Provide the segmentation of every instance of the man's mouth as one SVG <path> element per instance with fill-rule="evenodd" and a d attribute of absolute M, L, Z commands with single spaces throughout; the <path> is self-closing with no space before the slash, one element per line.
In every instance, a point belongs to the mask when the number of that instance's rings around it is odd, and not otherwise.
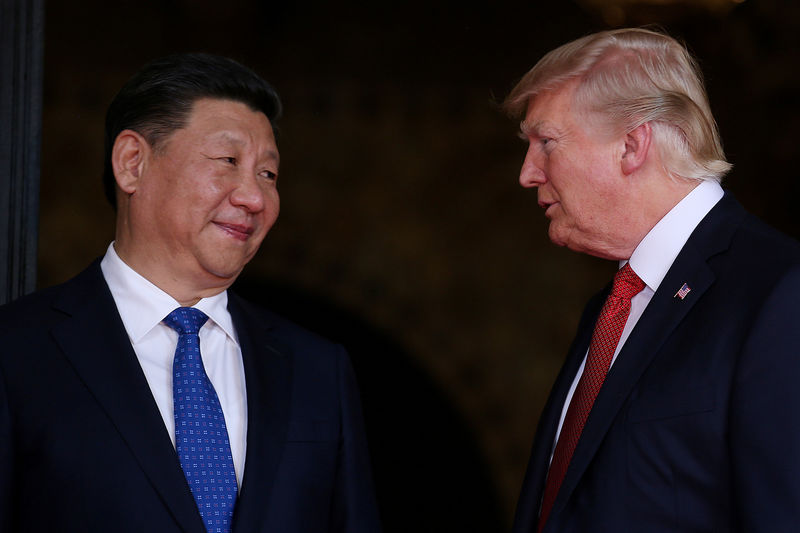
<path fill-rule="evenodd" d="M 553 206 L 557 205 L 557 202 L 551 201 L 539 201 L 538 203 L 541 208 L 545 210 L 545 216 L 548 216 L 550 210 Z"/>
<path fill-rule="evenodd" d="M 238 240 L 243 241 L 247 240 L 254 232 L 254 228 L 250 225 L 219 222 L 214 222 L 215 225 L 232 237 Z"/>

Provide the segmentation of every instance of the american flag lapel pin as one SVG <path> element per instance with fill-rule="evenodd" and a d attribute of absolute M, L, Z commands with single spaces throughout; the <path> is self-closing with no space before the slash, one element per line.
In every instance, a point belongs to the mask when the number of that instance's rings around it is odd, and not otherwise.
<path fill-rule="evenodd" d="M 687 283 L 684 283 L 680 289 L 675 293 L 674 298 L 679 297 L 682 301 L 686 296 L 691 290 Z"/>

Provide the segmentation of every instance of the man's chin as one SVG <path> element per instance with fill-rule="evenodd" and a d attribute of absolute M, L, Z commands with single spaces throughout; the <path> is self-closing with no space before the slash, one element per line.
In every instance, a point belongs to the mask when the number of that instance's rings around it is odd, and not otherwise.
<path fill-rule="evenodd" d="M 225 261 L 223 257 L 218 257 L 210 261 L 203 262 L 199 265 L 203 272 L 203 276 L 219 284 L 229 284 L 233 283 L 242 271 L 247 262 L 244 258 L 229 258 Z"/>
<path fill-rule="evenodd" d="M 548 236 L 551 242 L 557 246 L 564 247 L 568 245 L 567 241 L 564 236 L 562 232 L 559 232 L 557 227 L 554 227 L 554 223 L 551 222 L 548 231 Z"/>
<path fill-rule="evenodd" d="M 549 237 L 552 243 L 560 247 L 565 247 L 571 251 L 578 253 L 601 257 L 605 257 L 604 255 L 587 244 L 590 244 L 583 240 L 574 238 L 576 235 L 570 232 L 558 231 L 554 231 L 552 224 L 549 233 Z"/>

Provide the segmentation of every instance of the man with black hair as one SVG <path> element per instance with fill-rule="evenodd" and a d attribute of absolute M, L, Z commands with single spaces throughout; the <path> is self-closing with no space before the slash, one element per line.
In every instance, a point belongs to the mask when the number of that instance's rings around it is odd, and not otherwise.
<path fill-rule="evenodd" d="M 107 112 L 104 186 L 117 215 L 116 234 L 104 257 L 63 285 L 40 291 L 0 308 L 0 531 L 196 532 L 261 531 L 299 532 L 375 532 L 379 529 L 358 394 L 345 350 L 243 300 L 227 290 L 254 254 L 278 216 L 278 152 L 272 127 L 282 108 L 276 92 L 253 72 L 230 59 L 202 54 L 168 56 L 144 67 L 120 91 Z"/>

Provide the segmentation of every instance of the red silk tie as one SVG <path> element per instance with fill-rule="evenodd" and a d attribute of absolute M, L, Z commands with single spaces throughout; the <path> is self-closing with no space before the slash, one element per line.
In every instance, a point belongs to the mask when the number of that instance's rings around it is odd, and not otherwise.
<path fill-rule="evenodd" d="M 584 369 L 568 408 L 554 452 L 546 482 L 537 532 L 541 532 L 548 518 L 580 436 L 598 393 L 604 381 L 631 308 L 631 299 L 646 286 L 627 263 L 615 276 L 611 293 L 604 304 L 594 329 Z"/>

